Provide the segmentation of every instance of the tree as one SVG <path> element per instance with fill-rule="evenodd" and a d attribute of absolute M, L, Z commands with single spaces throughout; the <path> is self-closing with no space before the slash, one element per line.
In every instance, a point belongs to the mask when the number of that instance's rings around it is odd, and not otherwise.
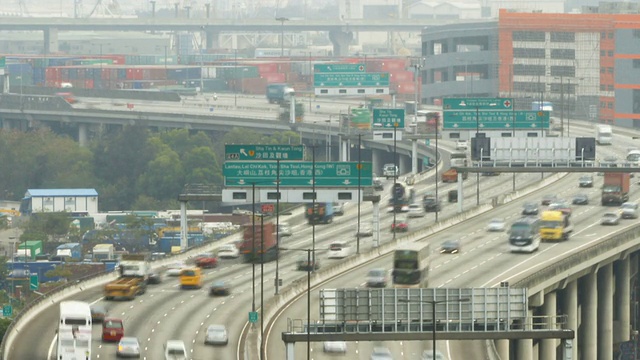
<path fill-rule="evenodd" d="M 63 265 L 59 265 L 61 266 L 57 266 L 53 269 L 45 273 L 45 276 L 49 278 L 57 277 L 61 277 L 67 280 L 72 277 L 73 273 L 69 266 Z"/>
<path fill-rule="evenodd" d="M 9 318 L 0 318 L 0 339 L 4 338 L 4 336 L 10 324 L 12 323 L 13 319 Z"/>
<path fill-rule="evenodd" d="M 50 213 L 38 213 L 31 216 L 28 222 L 26 222 L 24 230 L 20 238 L 21 241 L 34 240 L 41 240 L 46 241 L 52 237 L 59 237 L 68 233 L 70 224 L 72 219 L 69 213 L 65 212 L 54 212 Z"/>
<path fill-rule="evenodd" d="M 183 166 L 186 171 L 185 182 L 190 183 L 215 184 L 221 184 L 222 180 L 220 167 L 217 162 L 215 154 L 211 148 L 203 146 L 193 149 L 184 155 L 183 160 Z"/>
<path fill-rule="evenodd" d="M 171 150 L 164 150 L 155 159 L 149 162 L 147 171 L 140 176 L 138 183 L 138 193 L 145 194 L 160 200 L 164 200 L 170 198 L 175 198 L 184 186 L 184 173 L 182 165 L 177 153 Z"/>

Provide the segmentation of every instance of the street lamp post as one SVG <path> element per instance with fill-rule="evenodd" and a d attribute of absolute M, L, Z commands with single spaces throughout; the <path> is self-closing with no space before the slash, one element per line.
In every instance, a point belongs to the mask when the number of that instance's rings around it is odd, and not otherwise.
<path fill-rule="evenodd" d="M 284 22 L 289 20 L 288 18 L 284 17 L 276 17 L 275 20 L 281 22 L 281 40 L 280 38 L 281 46 L 281 57 L 284 57 Z"/>
<path fill-rule="evenodd" d="M 479 140 L 479 108 L 480 107 L 476 106 L 476 145 Z M 480 190 L 479 185 L 479 172 L 476 172 L 476 193 L 477 205 L 479 205 Z M 482 167 L 482 160 L 483 162 L 482 156 L 480 156 L 480 164 Z"/>
<path fill-rule="evenodd" d="M 434 360 L 438 358 L 436 358 L 436 336 L 437 332 L 436 325 L 436 305 L 441 304 L 449 303 L 453 303 L 468 302 L 470 298 L 457 298 L 459 299 L 436 300 L 430 300 L 412 301 L 408 299 L 398 299 L 399 302 L 410 304 L 412 303 L 425 304 L 430 304 L 432 309 L 432 357 Z"/>
<path fill-rule="evenodd" d="M 397 152 L 397 128 L 399 124 L 396 122 L 394 122 L 393 145 L 394 167 L 394 177 L 393 175 L 394 183 L 394 187 L 397 182 L 399 169 L 398 165 Z M 393 231 L 393 240 L 397 239 L 396 238 L 397 227 L 396 220 L 396 202 L 394 197 L 393 206 L 393 223 L 392 227 Z M 392 196 L 396 197 L 395 196 L 395 187 Z"/>

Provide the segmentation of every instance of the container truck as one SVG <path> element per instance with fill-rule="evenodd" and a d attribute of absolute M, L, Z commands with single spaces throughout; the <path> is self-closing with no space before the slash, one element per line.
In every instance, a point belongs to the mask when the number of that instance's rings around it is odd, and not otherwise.
<path fill-rule="evenodd" d="M 82 260 L 82 246 L 78 243 L 68 243 L 60 245 L 56 248 L 56 252 L 55 256 L 62 257 L 67 257 L 76 260 Z"/>
<path fill-rule="evenodd" d="M 41 240 L 30 240 L 19 244 L 15 254 L 14 258 L 18 258 L 22 261 L 29 260 L 36 260 L 36 256 L 42 253 L 43 246 Z"/>
<path fill-rule="evenodd" d="M 442 174 L 441 178 L 442 182 L 446 183 L 451 182 L 457 182 L 458 178 L 458 174 L 457 170 L 453 169 L 448 169 Z M 468 178 L 468 173 L 464 172 L 463 174 L 462 172 L 462 179 L 464 180 Z"/>
<path fill-rule="evenodd" d="M 319 224 L 323 223 L 328 224 L 332 222 L 334 216 L 332 203 L 331 202 L 327 203 L 314 203 L 306 204 L 305 216 L 307 219 L 309 225 Z"/>
<path fill-rule="evenodd" d="M 601 205 L 620 205 L 629 200 L 630 173 L 604 173 L 604 183 L 602 189 Z"/>
<path fill-rule="evenodd" d="M 573 229 L 573 227 L 570 221 L 570 216 L 560 211 L 548 210 L 547 211 L 543 211 L 540 217 L 540 236 L 542 241 L 561 241 L 568 240 L 569 236 Z"/>
<path fill-rule="evenodd" d="M 595 128 L 595 138 L 597 143 L 601 145 L 608 145 L 612 144 L 612 127 L 609 125 L 602 124 L 598 124 Z"/>
<path fill-rule="evenodd" d="M 94 246 L 93 251 L 93 260 L 96 261 L 113 260 L 114 258 L 114 245 L 112 244 L 98 244 Z"/>
<path fill-rule="evenodd" d="M 277 103 L 281 104 L 290 102 L 291 95 L 295 93 L 293 88 L 283 83 L 277 84 L 271 84 L 267 85 L 266 93 L 267 99 L 270 103 Z"/>
<path fill-rule="evenodd" d="M 258 224 L 255 225 L 251 224 L 244 225 L 243 238 L 240 248 L 240 252 L 243 256 L 244 262 L 260 262 L 262 258 L 264 262 L 276 260 L 278 256 L 278 244 L 275 232 L 276 232 L 275 224 L 268 222 L 270 223 Z"/>
<path fill-rule="evenodd" d="M 138 295 L 145 294 L 148 277 L 151 271 L 147 256 L 144 254 L 123 254 L 119 268 L 120 276 L 119 278 L 105 285 L 104 294 L 106 300 L 112 300 L 118 298 L 123 298 L 128 300 L 132 300 Z"/>

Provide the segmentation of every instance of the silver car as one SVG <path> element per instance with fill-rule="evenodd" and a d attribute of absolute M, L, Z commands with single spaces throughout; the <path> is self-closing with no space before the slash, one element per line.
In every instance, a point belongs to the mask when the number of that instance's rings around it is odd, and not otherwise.
<path fill-rule="evenodd" d="M 626 202 L 621 205 L 620 210 L 622 219 L 637 219 L 639 216 L 639 206 L 637 203 L 631 202 Z"/>
<path fill-rule="evenodd" d="M 372 360 L 393 360 L 393 358 L 391 352 L 388 348 L 384 347 L 374 347 L 373 351 L 370 358 Z"/>
<path fill-rule="evenodd" d="M 116 357 L 121 358 L 140 358 L 140 348 L 139 343 L 137 338 L 133 337 L 122 337 L 119 342 L 116 354 Z"/>
<path fill-rule="evenodd" d="M 368 272 L 366 282 L 366 287 L 382 287 L 382 288 L 386 287 L 388 279 L 387 275 L 387 271 L 384 269 L 378 268 L 380 269 L 372 269 Z"/>
<path fill-rule="evenodd" d="M 327 353 L 346 353 L 347 351 L 347 347 L 346 342 L 342 341 L 325 341 L 323 344 L 323 351 Z"/>
<path fill-rule="evenodd" d="M 205 344 L 209 345 L 228 345 L 228 333 L 226 327 L 223 325 L 210 325 L 207 329 L 205 339 Z"/>

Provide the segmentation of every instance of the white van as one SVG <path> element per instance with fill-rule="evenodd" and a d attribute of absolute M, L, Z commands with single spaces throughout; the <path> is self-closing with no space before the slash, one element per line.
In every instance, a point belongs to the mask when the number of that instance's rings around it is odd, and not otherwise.
<path fill-rule="evenodd" d="M 341 259 L 349 256 L 354 253 L 354 248 L 349 245 L 347 241 L 338 240 L 331 243 L 329 249 L 328 258 L 332 259 L 333 258 Z"/>

